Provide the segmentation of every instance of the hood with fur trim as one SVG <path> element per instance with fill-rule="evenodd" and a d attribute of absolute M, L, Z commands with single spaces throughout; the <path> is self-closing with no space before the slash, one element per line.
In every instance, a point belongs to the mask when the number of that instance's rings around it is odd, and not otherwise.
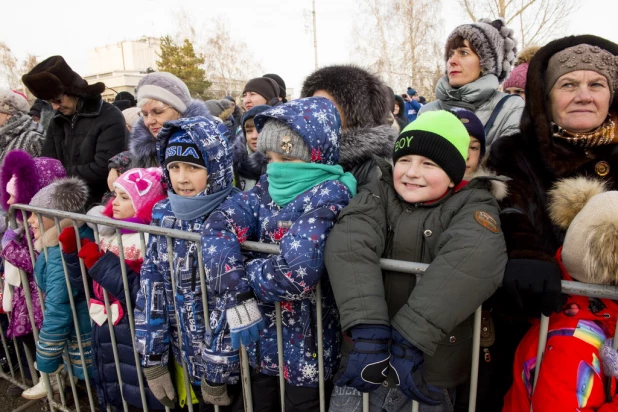
<path fill-rule="evenodd" d="M 481 181 L 486 181 L 488 184 L 488 189 L 490 192 L 499 202 L 505 199 L 508 195 L 508 184 L 509 178 L 504 176 L 499 176 L 495 173 L 485 167 L 479 166 L 476 172 L 464 179 L 470 182 L 475 179 L 479 179 Z"/>
<path fill-rule="evenodd" d="M 41 189 L 57 179 L 66 177 L 66 171 L 59 160 L 45 157 L 33 158 L 26 152 L 22 150 L 13 150 L 7 154 L 1 167 L 0 176 L 0 191 L 2 208 L 7 211 L 9 208 L 8 201 L 10 197 L 6 190 L 7 183 L 14 175 L 16 179 L 16 203 L 28 204 L 36 193 Z M 18 214 L 19 219 L 22 214 Z"/>
<path fill-rule="evenodd" d="M 335 65 L 321 68 L 314 72 L 305 79 L 301 92 L 301 97 L 312 97 L 316 91 L 321 90 L 328 92 L 333 98 L 342 118 L 343 130 L 354 128 L 365 128 L 389 124 L 389 116 L 392 112 L 390 93 L 385 84 L 376 76 L 359 67 L 351 65 Z"/>
<path fill-rule="evenodd" d="M 586 163 L 590 162 L 590 157 L 586 154 L 587 150 L 594 158 L 596 153 L 605 154 L 613 148 L 605 146 L 589 149 L 579 148 L 553 138 L 551 127 L 551 108 L 547 98 L 549 91 L 545 81 L 545 74 L 550 58 L 555 54 L 567 48 L 581 44 L 587 44 L 600 47 L 618 57 L 618 44 L 612 42 L 603 38 L 591 35 L 581 35 L 579 36 L 570 36 L 552 41 L 538 50 L 530 62 L 526 85 L 526 101 L 521 120 L 520 128 L 523 139 L 519 139 L 522 145 L 537 146 L 545 167 L 557 177 L 568 175 L 572 171 L 576 170 Z M 610 106 L 610 113 L 618 114 L 618 94 L 614 94 L 614 98 Z"/>
<path fill-rule="evenodd" d="M 349 171 L 372 159 L 374 156 L 389 160 L 391 159 L 395 141 L 398 135 L 396 130 L 390 125 L 378 125 L 380 126 L 351 128 L 345 129 L 342 134 L 340 146 L 340 154 L 339 163 L 345 171 Z"/>
<path fill-rule="evenodd" d="M 229 131 L 221 120 L 209 115 L 166 122 L 158 137 L 159 143 L 158 158 L 161 165 L 165 165 L 165 156 L 170 138 L 176 133 L 183 132 L 190 137 L 193 142 L 199 149 L 206 164 L 207 175 L 207 185 L 206 194 L 210 195 L 219 192 L 232 185 L 233 181 L 233 165 L 232 152 L 229 148 L 230 144 Z M 170 180 L 169 171 L 163 166 L 164 175 L 169 183 Z M 171 183 L 168 189 L 173 192 Z"/>
<path fill-rule="evenodd" d="M 232 150 L 235 173 L 243 177 L 254 180 L 258 180 L 266 171 L 268 163 L 268 158 L 261 152 L 257 151 L 249 153 L 244 133 L 238 133 L 233 145 Z"/>
<path fill-rule="evenodd" d="M 149 130 L 145 125 L 143 119 L 140 117 L 133 127 L 130 137 L 129 144 L 129 149 L 132 160 L 132 168 L 142 168 L 157 167 L 161 166 L 158 161 L 157 148 L 157 139 L 154 138 Z M 209 116 L 210 114 L 204 102 L 200 100 L 194 99 L 183 114 L 183 118 L 190 118 L 198 116 Z"/>

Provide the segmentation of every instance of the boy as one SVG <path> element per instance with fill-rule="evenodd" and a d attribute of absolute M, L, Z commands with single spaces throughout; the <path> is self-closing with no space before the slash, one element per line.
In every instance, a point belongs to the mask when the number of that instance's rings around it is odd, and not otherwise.
<path fill-rule="evenodd" d="M 487 178 L 478 178 L 468 183 L 463 180 L 469 143 L 468 133 L 460 120 L 451 112 L 437 111 L 421 117 L 406 127 L 395 142 L 392 165 L 382 162 L 382 179 L 365 187 L 342 213 L 327 242 L 325 260 L 331 279 L 344 333 L 341 366 L 335 378 L 335 387 L 329 410 L 360 410 L 360 392 L 371 392 L 370 402 L 372 412 L 387 404 L 390 410 L 410 410 L 412 398 L 422 403 L 421 410 L 444 411 L 452 410 L 454 388 L 467 380 L 470 369 L 473 321 L 471 314 L 500 286 L 507 258 L 505 243 L 498 218 L 498 203 L 488 190 L 490 183 Z M 415 275 L 380 270 L 380 258 L 426 263 L 430 265 L 417 283 Z M 359 409 L 344 408 L 356 402 Z"/>
<path fill-rule="evenodd" d="M 419 99 L 418 92 L 410 87 L 407 90 L 406 102 L 405 105 L 406 115 L 410 123 L 416 120 L 419 112 L 422 106 L 418 101 Z"/>
<path fill-rule="evenodd" d="M 452 110 L 461 121 L 466 129 L 470 139 L 470 143 L 468 149 L 468 155 L 466 159 L 466 171 L 464 177 L 465 180 L 471 180 L 472 177 L 477 175 L 477 171 L 485 173 L 482 169 L 479 171 L 479 167 L 482 161 L 486 151 L 484 126 L 478 117 L 472 112 L 468 110 L 459 108 L 455 108 Z"/>
<path fill-rule="evenodd" d="M 150 235 L 140 278 L 141 286 L 137 296 L 135 310 L 136 348 L 143 357 L 142 362 L 149 387 L 163 405 L 173 408 L 176 402 L 176 391 L 170 373 L 176 373 L 183 361 L 187 364 L 190 382 L 197 396 L 201 393 L 202 403 L 224 405 L 231 402 L 226 393 L 226 383 L 237 383 L 239 362 L 237 351 L 232 351 L 229 336 L 222 335 L 226 320 L 216 319 L 221 309 L 213 305 L 208 308 L 211 314 L 210 328 L 207 327 L 202 300 L 201 283 L 199 277 L 197 243 L 180 239 L 173 239 L 174 261 L 168 262 L 168 243 L 165 236 Z M 168 192 L 168 198 L 158 203 L 152 211 L 152 225 L 191 232 L 201 232 L 205 219 L 230 193 L 237 191 L 232 184 L 232 158 L 228 146 L 228 131 L 225 125 L 212 117 L 196 117 L 168 122 L 159 135 L 158 157 L 171 188 Z M 178 388 L 179 404 L 183 406 L 186 390 Z M 174 360 L 168 360 L 170 342 Z M 209 292 L 208 303 L 216 302 Z M 172 270 L 176 289 L 172 289 Z M 182 353 L 178 344 L 179 337 L 182 341 Z"/>
<path fill-rule="evenodd" d="M 283 329 L 285 396 L 285 411 L 313 411 L 319 408 L 317 342 L 317 310 L 315 300 L 315 287 L 320 282 L 322 289 L 324 364 L 324 377 L 328 385 L 338 361 L 339 327 L 337 312 L 324 265 L 324 243 L 340 211 L 345 207 L 356 190 L 356 180 L 338 165 L 341 120 L 334 104 L 324 97 L 312 97 L 296 100 L 266 111 L 255 117 L 255 125 L 260 135 L 257 148 L 271 159 L 267 172 L 252 190 L 235 195 L 210 216 L 203 234 L 203 244 L 213 252 L 205 257 L 210 290 L 226 302 L 226 316 L 233 342 L 237 347 L 241 342 L 247 346 L 252 373 L 253 410 L 280 410 L 278 353 L 274 302 L 281 302 Z M 240 245 L 245 239 L 280 245 L 280 255 L 254 255 L 243 264 Z M 241 399 L 235 410 L 243 410 Z M 262 314 L 267 322 L 263 326 Z"/>
<path fill-rule="evenodd" d="M 242 133 L 238 135 L 232 148 L 234 161 L 235 184 L 240 190 L 247 191 L 253 188 L 259 179 L 266 171 L 268 160 L 266 156 L 257 150 L 258 133 L 254 123 L 254 117 L 270 108 L 270 106 L 264 105 L 260 105 L 254 107 L 246 112 L 242 118 Z"/>

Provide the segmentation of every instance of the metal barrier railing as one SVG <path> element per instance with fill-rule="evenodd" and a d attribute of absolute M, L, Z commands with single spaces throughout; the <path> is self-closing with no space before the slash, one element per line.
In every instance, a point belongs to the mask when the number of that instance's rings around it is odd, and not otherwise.
<path fill-rule="evenodd" d="M 36 213 L 42 232 L 43 226 L 42 215 L 53 218 L 56 229 L 60 232 L 60 219 L 70 219 L 75 229 L 78 251 L 81 247 L 78 232 L 78 221 L 95 224 L 93 231 L 97 243 L 101 240 L 97 225 L 113 227 L 118 245 L 127 312 L 132 339 L 135 343 L 135 330 L 128 278 L 120 229 L 129 229 L 139 233 L 141 254 L 145 257 L 146 245 L 145 235 L 165 236 L 168 245 L 173 244 L 172 239 L 182 239 L 201 244 L 200 234 L 85 215 L 22 205 L 14 205 L 10 207 L 11 226 L 16 227 L 16 213 L 20 213 L 26 223 L 26 212 Z M 474 327 L 470 387 L 469 411 L 475 411 L 478 379 L 481 321 L 481 307 L 474 312 Z M 618 299 L 618 287 L 583 284 L 578 282 L 562 281 L 563 293 L 592 297 Z M 318 348 L 320 411 L 327 411 L 324 376 L 321 301 L 320 283 L 316 287 L 317 332 Z M 243 345 L 240 350 L 241 364 L 241 380 L 245 411 L 253 411 L 248 357 L 246 349 Z M 281 308 L 280 303 L 275 303 L 277 340 L 279 351 L 279 376 L 282 412 L 284 408 L 285 392 L 283 366 L 283 342 Z M 428 264 L 382 259 L 379 266 L 384 270 L 420 275 L 426 270 Z M 84 369 L 89 410 L 94 412 L 96 407 L 87 371 L 83 345 L 80 338 L 79 324 L 72 294 L 69 293 L 81 360 Z M 63 380 L 58 376 L 60 403 L 54 400 L 48 374 L 41 373 L 47 392 L 47 399 L 51 411 L 57 410 L 71 412 L 64 395 Z M 104 290 L 104 299 L 118 382 L 122 394 L 122 380 L 108 292 Z M 8 360 L 10 375 L 0 371 L 0 377 L 24 389 L 28 389 L 22 372 L 19 382 L 8 348 L 5 332 L 0 330 L 0 338 Z M 201 247 L 197 247 L 200 281 L 204 311 L 204 319 L 209 319 L 203 259 Z M 242 244 L 243 250 L 272 254 L 279 254 L 279 246 L 247 241 Z M 141 398 L 144 412 L 148 411 L 139 355 L 134 346 L 133 354 L 136 365 Z M 541 362 L 547 335 L 549 318 L 542 316 L 538 350 L 537 365 Z M 76 412 L 81 410 L 78 394 L 71 367 L 67 368 Z M 31 324 L 35 325 L 31 295 L 28 287 L 23 287 Z M 86 299 L 90 301 L 86 267 L 80 258 L 80 267 Z M 35 385 L 38 380 L 32 356 L 24 345 L 30 372 Z M 35 252 L 30 236 L 26 236 L 33 269 L 35 264 Z M 65 260 L 62 256 L 62 261 L 67 289 L 72 290 Z M 363 412 L 369 411 L 369 394 L 365 392 L 362 396 Z M 191 401 L 191 387 L 185 384 L 187 391 L 187 410 L 194 411 Z M 24 370 L 19 352 L 17 339 L 13 339 L 20 371 Z M 22 285 L 29 285 L 27 274 L 20 269 Z M 185 382 L 190 382 L 187 365 L 182 361 Z M 168 259 L 173 263 L 173 250 L 168 248 Z M 412 402 L 412 411 L 419 411 L 419 403 Z M 34 339 L 38 342 L 38 330 L 33 326 Z M 128 405 L 122 396 L 123 409 L 128 412 Z M 68 352 L 65 348 L 64 359 L 70 365 Z M 40 307 L 44 310 L 42 295 L 39 290 Z M 32 401 L 18 409 L 22 409 L 38 401 Z M 172 290 L 175 290 L 174 277 L 172 272 Z M 42 251 L 47 260 L 47 247 Z M 178 346 L 182 348 L 180 333 Z M 614 339 L 614 345 L 618 345 L 618 339 Z M 215 412 L 220 410 L 215 405 Z M 171 272 L 174 267 L 170 265 Z"/>

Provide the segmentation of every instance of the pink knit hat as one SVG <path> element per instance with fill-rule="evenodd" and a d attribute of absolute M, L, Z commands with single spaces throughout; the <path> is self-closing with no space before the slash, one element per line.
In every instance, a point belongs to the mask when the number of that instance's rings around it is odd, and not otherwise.
<path fill-rule="evenodd" d="M 527 63 L 522 63 L 514 68 L 511 73 L 507 80 L 503 84 L 503 89 L 515 87 L 520 88 L 525 90 L 527 73 L 529 64 Z"/>
<path fill-rule="evenodd" d="M 155 204 L 166 197 L 166 195 L 161 180 L 163 173 L 161 167 L 154 167 L 152 168 L 137 168 L 131 169 L 124 173 L 115 181 L 114 186 L 119 188 L 125 191 L 131 199 L 135 212 L 135 217 L 141 218 L 145 222 L 150 222 L 152 209 Z"/>

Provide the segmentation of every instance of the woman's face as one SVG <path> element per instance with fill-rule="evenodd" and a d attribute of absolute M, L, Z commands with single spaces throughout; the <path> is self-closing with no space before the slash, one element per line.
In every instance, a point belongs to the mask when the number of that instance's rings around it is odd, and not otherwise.
<path fill-rule="evenodd" d="M 447 63 L 447 73 L 450 86 L 455 87 L 459 87 L 475 81 L 481 76 L 481 67 L 479 57 L 472 49 L 468 40 L 464 40 L 464 46 L 450 51 Z"/>
<path fill-rule="evenodd" d="M 179 119 L 181 114 L 171 107 L 162 102 L 153 100 L 142 106 L 140 110 L 140 114 L 146 126 L 154 137 L 157 137 L 165 122 Z"/>
<path fill-rule="evenodd" d="M 610 87 L 606 78 L 597 72 L 588 70 L 579 70 L 562 75 L 553 86 L 549 93 L 552 119 L 554 123 L 572 133 L 583 133 L 591 131 L 603 124 L 608 114 L 611 95 Z"/>

